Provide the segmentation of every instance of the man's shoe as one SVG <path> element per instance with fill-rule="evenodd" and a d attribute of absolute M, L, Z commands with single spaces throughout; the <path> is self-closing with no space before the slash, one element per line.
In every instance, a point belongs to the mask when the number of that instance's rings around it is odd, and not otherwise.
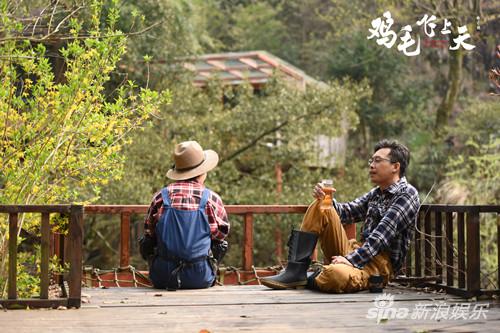
<path fill-rule="evenodd" d="M 299 288 L 304 288 L 307 283 L 307 271 L 311 262 L 310 257 L 315 249 L 318 238 L 317 234 L 310 232 L 296 230 L 292 230 L 287 244 L 289 248 L 288 257 L 288 264 L 284 271 L 275 276 L 260 279 L 262 284 L 270 288 L 276 289 Z"/>
<path fill-rule="evenodd" d="M 261 283 L 269 288 L 276 289 L 303 288 L 307 285 L 307 277 L 306 273 L 309 266 L 309 262 L 288 262 L 288 264 L 284 271 L 283 271 L 277 275 L 260 279 Z"/>

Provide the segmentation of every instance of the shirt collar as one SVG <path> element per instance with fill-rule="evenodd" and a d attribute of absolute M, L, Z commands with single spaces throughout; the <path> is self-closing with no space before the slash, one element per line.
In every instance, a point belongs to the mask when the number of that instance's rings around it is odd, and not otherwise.
<path fill-rule="evenodd" d="M 398 192 L 401 188 L 401 187 L 406 186 L 407 182 L 406 177 L 404 176 L 400 178 L 400 180 L 395 183 L 392 184 L 386 189 L 384 191 L 380 190 L 380 187 L 378 187 L 378 189 L 379 193 L 390 192 L 388 193 L 394 194 Z"/>
<path fill-rule="evenodd" d="M 174 182 L 176 184 L 189 184 L 201 186 L 201 185 L 198 181 L 194 180 L 179 180 Z"/>

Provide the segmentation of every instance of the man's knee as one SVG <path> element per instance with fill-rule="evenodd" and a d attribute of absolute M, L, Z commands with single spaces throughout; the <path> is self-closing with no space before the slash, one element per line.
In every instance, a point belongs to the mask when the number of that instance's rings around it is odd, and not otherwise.
<path fill-rule="evenodd" d="M 316 284 L 321 291 L 335 293 L 353 292 L 361 290 L 365 288 L 365 279 L 362 271 L 353 267 L 342 264 L 331 264 L 324 267 L 323 271 L 316 278 Z"/>

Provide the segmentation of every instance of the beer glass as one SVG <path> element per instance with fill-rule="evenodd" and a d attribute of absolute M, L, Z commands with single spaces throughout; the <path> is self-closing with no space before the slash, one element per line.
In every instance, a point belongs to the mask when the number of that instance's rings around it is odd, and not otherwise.
<path fill-rule="evenodd" d="M 321 203 L 320 208 L 321 210 L 325 210 L 330 209 L 333 207 L 333 180 L 329 179 L 325 179 L 323 180 L 322 181 L 322 189 L 325 194 L 325 196 Z"/>

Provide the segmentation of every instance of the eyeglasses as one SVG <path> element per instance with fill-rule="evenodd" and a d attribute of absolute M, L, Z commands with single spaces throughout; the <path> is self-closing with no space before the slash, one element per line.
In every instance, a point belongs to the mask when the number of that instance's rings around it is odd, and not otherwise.
<path fill-rule="evenodd" d="M 373 163 L 377 164 L 383 161 L 387 161 L 391 163 L 395 163 L 393 162 L 389 159 L 385 158 L 375 157 L 377 158 L 370 158 L 368 161 L 368 165 L 371 165 Z"/>

